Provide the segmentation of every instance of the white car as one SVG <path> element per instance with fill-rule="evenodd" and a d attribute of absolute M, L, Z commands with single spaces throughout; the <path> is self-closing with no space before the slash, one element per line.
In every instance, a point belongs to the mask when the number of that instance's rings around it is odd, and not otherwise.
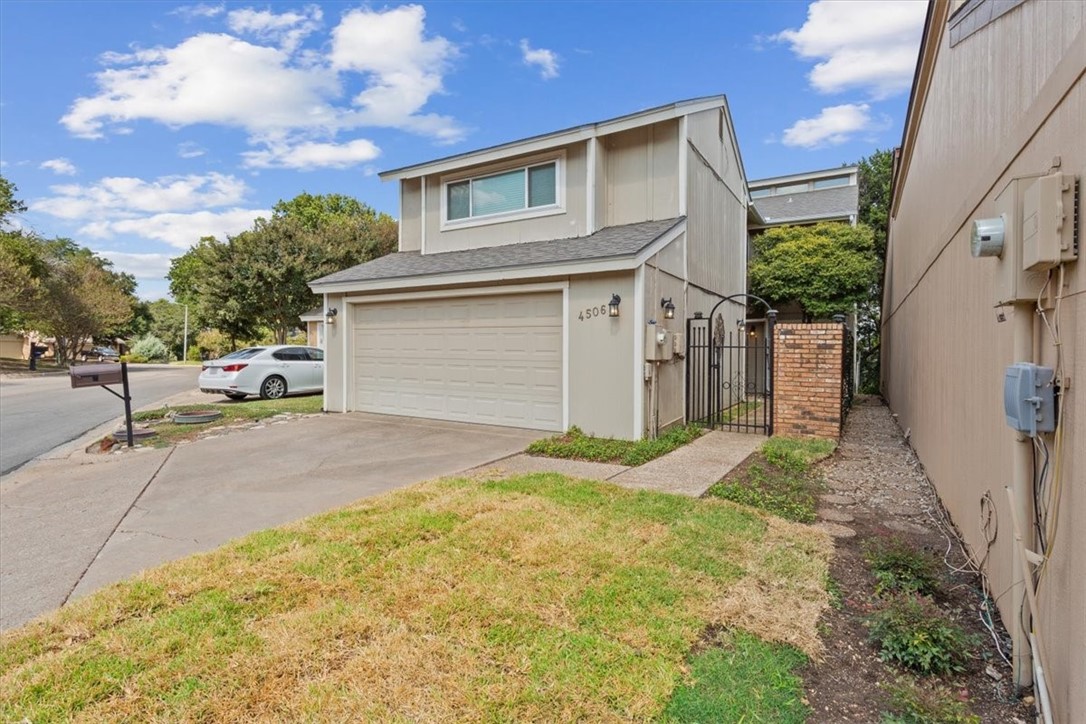
<path fill-rule="evenodd" d="M 228 354 L 221 358 L 204 362 L 199 379 L 200 391 L 211 394 L 223 394 L 232 399 L 241 399 L 249 395 L 258 395 L 264 399 L 278 399 L 288 394 L 323 392 L 324 353 L 322 349 L 295 345 L 270 345 L 242 349 Z"/>

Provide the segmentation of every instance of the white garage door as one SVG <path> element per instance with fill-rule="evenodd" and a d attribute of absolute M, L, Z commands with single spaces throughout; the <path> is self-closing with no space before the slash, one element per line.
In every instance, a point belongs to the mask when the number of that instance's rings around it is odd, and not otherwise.
<path fill-rule="evenodd" d="M 541 293 L 353 304 L 353 410 L 548 430 L 562 430 L 562 293 Z"/>

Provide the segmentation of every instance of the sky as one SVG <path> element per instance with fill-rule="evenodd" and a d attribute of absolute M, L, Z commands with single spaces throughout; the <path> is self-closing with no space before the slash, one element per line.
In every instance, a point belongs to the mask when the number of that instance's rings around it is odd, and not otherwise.
<path fill-rule="evenodd" d="M 899 144 L 926 10 L 924 0 L 767 0 L 756 2 L 445 2 L 402 4 L 247 2 L 204 3 L 1 0 L 0 5 L 0 174 L 16 184 L 29 209 L 13 222 L 47 237 L 69 237 L 137 277 L 139 295 L 149 300 L 168 296 L 168 263 L 206 234 L 222 239 L 247 229 L 275 204 L 301 193 L 343 193 L 396 217 L 397 184 L 380 182 L 378 172 L 617 116 L 685 99 L 722 93 L 727 96 L 748 180 L 835 167 Z"/>

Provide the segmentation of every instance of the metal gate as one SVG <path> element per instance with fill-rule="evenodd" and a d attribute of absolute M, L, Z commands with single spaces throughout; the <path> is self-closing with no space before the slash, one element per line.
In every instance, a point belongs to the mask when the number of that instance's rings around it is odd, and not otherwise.
<path fill-rule="evenodd" d="M 773 330 L 777 314 L 761 298 L 743 294 L 726 298 L 717 303 L 707 318 L 698 313 L 686 323 L 686 414 L 688 422 L 712 428 L 772 435 L 773 411 Z M 766 317 L 759 321 L 743 318 L 731 324 L 717 311 L 724 302 L 734 301 L 734 297 L 751 297 L 767 307 Z"/>

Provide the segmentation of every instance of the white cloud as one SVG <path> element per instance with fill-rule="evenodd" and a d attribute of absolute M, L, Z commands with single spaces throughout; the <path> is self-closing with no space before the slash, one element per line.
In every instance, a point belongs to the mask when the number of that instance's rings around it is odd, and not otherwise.
<path fill-rule="evenodd" d="M 800 120 L 784 131 L 782 143 L 787 146 L 811 149 L 831 145 L 838 145 L 845 142 L 858 133 L 877 129 L 878 125 L 872 120 L 869 104 L 846 104 L 824 108 L 817 117 Z"/>
<path fill-rule="evenodd" d="M 53 159 L 47 160 L 41 163 L 39 167 L 41 169 L 50 170 L 59 175 L 75 175 L 78 169 L 66 158 L 60 157 Z"/>
<path fill-rule="evenodd" d="M 180 6 L 171 11 L 170 14 L 177 15 L 189 21 L 196 19 L 216 17 L 226 10 L 224 4 L 215 5 L 205 4 L 201 4 Z"/>
<path fill-rule="evenodd" d="M 343 169 L 372 160 L 380 155 L 380 151 L 375 144 L 366 139 L 358 139 L 342 144 L 332 143 L 304 142 L 293 144 L 270 143 L 264 150 L 246 152 L 242 154 L 245 166 L 253 168 L 289 168 L 301 170 L 311 170 L 319 168 L 332 168 Z"/>
<path fill-rule="evenodd" d="M 555 78 L 559 76 L 558 65 L 558 57 L 553 51 L 541 48 L 533 49 L 530 45 L 528 39 L 522 39 L 520 42 L 520 47 L 522 54 L 523 62 L 530 66 L 534 65 L 539 67 L 541 77 L 546 80 Z"/>
<path fill-rule="evenodd" d="M 182 158 L 194 158 L 202 156 L 206 154 L 206 149 L 194 142 L 190 141 L 186 141 L 178 144 L 178 156 Z"/>
<path fill-rule="evenodd" d="M 79 234 L 92 238 L 107 239 L 119 234 L 129 234 L 164 242 L 175 248 L 186 250 L 203 236 L 215 236 L 221 239 L 228 235 L 235 235 L 250 228 L 257 217 L 270 217 L 272 210 L 235 208 L 219 212 L 201 211 L 190 213 L 163 213 L 140 218 L 99 220 L 89 223 L 79 229 Z"/>
<path fill-rule="evenodd" d="M 116 270 L 128 273 L 139 279 L 161 279 L 165 277 L 170 268 L 171 255 L 155 253 L 131 253 L 116 251 L 95 251 L 98 255 L 107 259 L 113 263 Z"/>
<path fill-rule="evenodd" d="M 366 74 L 368 87 L 352 100 L 358 110 L 352 114 L 353 124 L 404 128 L 433 136 L 440 141 L 453 142 L 462 138 L 463 132 L 451 117 L 432 114 L 419 115 L 419 112 L 432 96 L 443 91 L 443 78 L 451 62 L 458 54 L 457 47 L 441 36 L 427 38 L 425 32 L 425 10 L 421 6 L 408 5 L 381 12 L 363 8 L 347 12 L 332 33 L 331 64 L 334 69 Z"/>
<path fill-rule="evenodd" d="M 248 33 L 261 40 L 276 42 L 288 53 L 292 53 L 306 37 L 318 29 L 323 17 L 322 9 L 315 5 L 308 5 L 303 13 L 289 12 L 277 14 L 267 10 L 258 10 L 247 8 L 230 11 L 227 16 L 227 23 L 231 30 L 238 34 Z"/>
<path fill-rule="evenodd" d="M 913 0 L 886 0 L 879 2 L 856 2 L 852 0 L 817 0 L 809 6 L 806 22 L 798 29 L 787 29 L 774 36 L 775 40 L 787 42 L 800 58 L 818 61 L 808 76 L 812 88 L 824 93 L 836 93 L 852 89 L 866 90 L 875 101 L 909 90 L 914 72 L 927 4 Z"/>
<path fill-rule="evenodd" d="M 182 211 L 239 204 L 249 190 L 245 182 L 233 176 L 215 173 L 205 175 L 167 176 L 149 182 L 135 177 L 107 177 L 88 185 L 70 184 L 51 186 L 54 196 L 36 200 L 30 204 L 32 210 L 65 219 L 90 219 L 174 211 Z"/>

